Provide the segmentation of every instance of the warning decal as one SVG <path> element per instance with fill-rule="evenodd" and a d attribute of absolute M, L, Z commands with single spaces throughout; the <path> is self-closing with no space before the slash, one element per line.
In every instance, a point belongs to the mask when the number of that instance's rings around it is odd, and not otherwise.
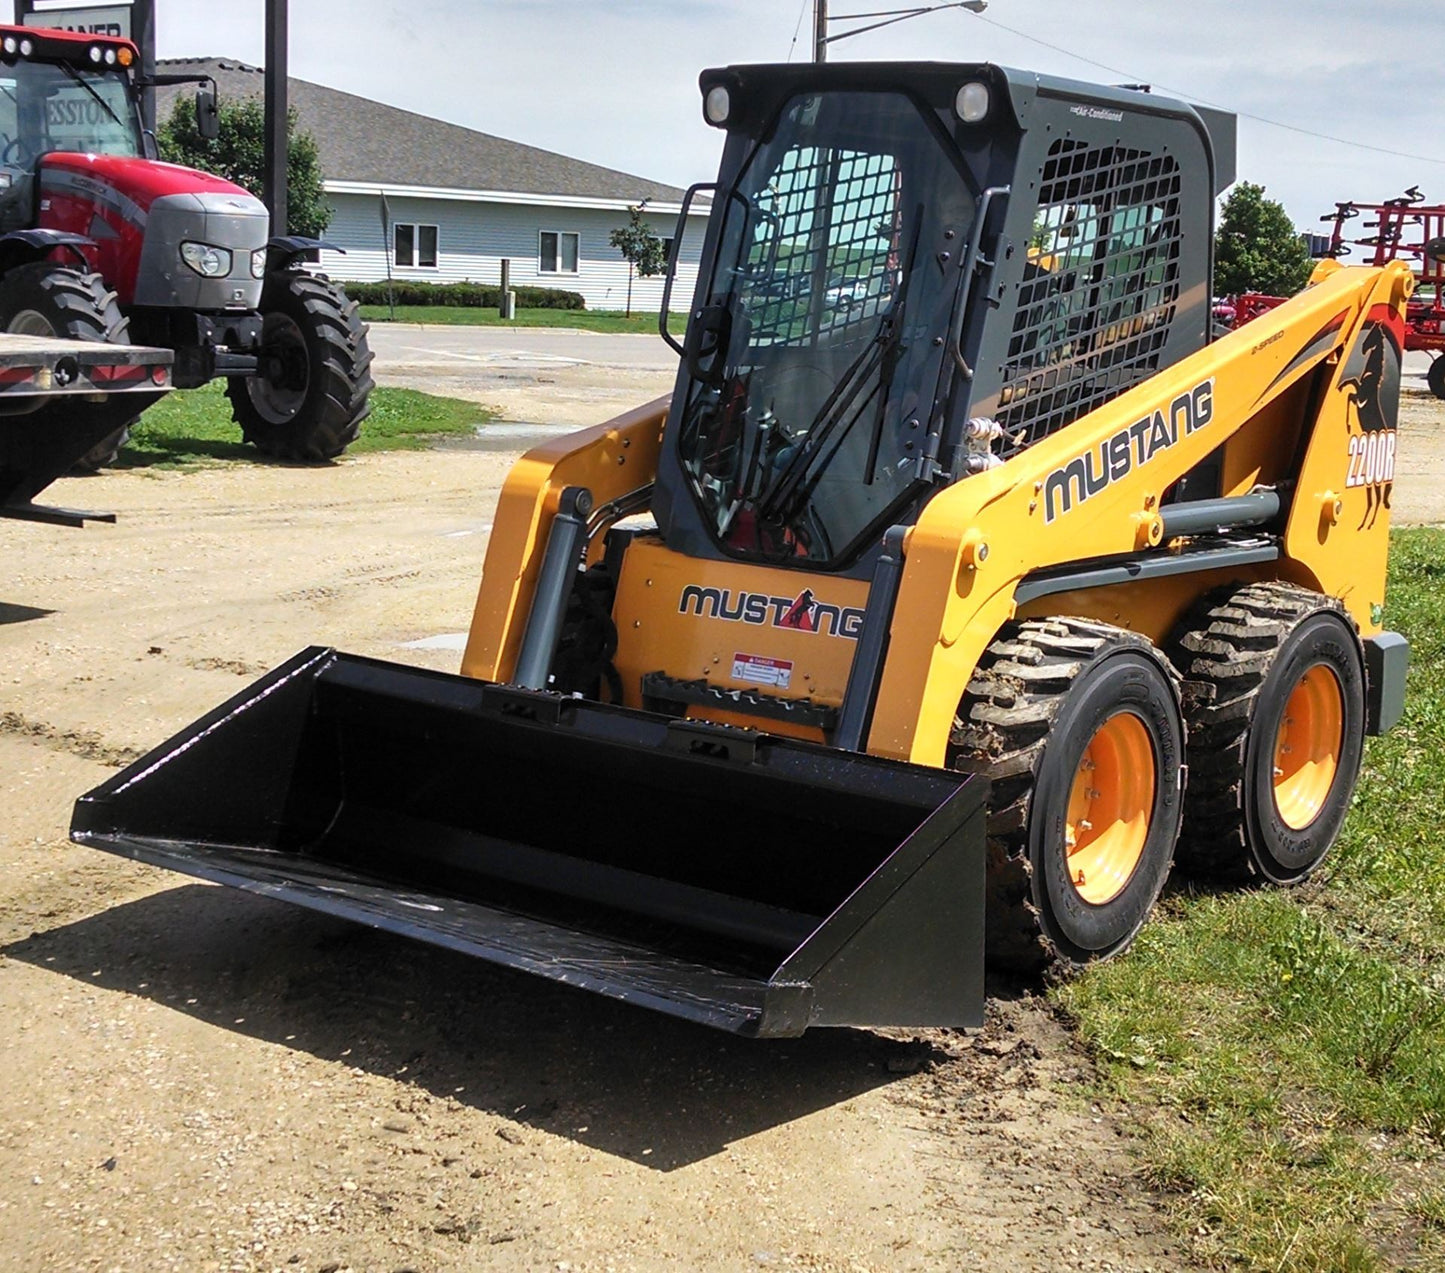
<path fill-rule="evenodd" d="M 793 667 L 793 662 L 744 653 L 735 653 L 732 668 L 732 679 L 745 680 L 782 689 L 789 689 Z"/>

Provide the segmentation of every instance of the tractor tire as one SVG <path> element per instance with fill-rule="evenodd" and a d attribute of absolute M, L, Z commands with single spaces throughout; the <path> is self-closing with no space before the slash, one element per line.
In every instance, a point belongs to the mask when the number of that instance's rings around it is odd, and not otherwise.
<path fill-rule="evenodd" d="M 0 279 L 0 330 L 10 333 L 122 344 L 130 343 L 128 319 L 120 312 L 115 293 L 107 288 L 101 276 L 48 262 L 37 262 L 16 268 Z M 71 466 L 72 475 L 89 475 L 112 463 L 129 437 L 130 421 L 105 438 Z"/>
<path fill-rule="evenodd" d="M 1427 384 L 1436 398 L 1445 399 L 1445 355 L 1437 355 L 1432 361 L 1427 371 Z"/>
<path fill-rule="evenodd" d="M 1250 585 L 1208 598 L 1186 621 L 1172 652 L 1183 677 L 1190 782 L 1177 860 L 1187 873 L 1223 883 L 1261 879 L 1284 885 L 1300 882 L 1316 867 L 1334 843 L 1349 808 L 1360 765 L 1365 729 L 1364 663 L 1357 631 L 1339 600 L 1277 581 Z"/>
<path fill-rule="evenodd" d="M 993 784 L 988 813 L 987 960 L 993 970 L 1037 971 L 1053 963 L 1079 965 L 1123 951 L 1149 916 L 1169 874 L 1182 815 L 1184 738 L 1177 675 L 1153 644 L 1137 634 L 1083 618 L 1063 617 L 1013 623 L 987 649 L 962 700 L 951 739 L 949 765 L 988 776 Z"/>
<path fill-rule="evenodd" d="M 106 437 L 88 452 L 73 463 L 69 471 L 71 476 L 85 476 L 97 474 L 103 469 L 112 466 L 117 461 L 120 452 L 129 440 L 131 427 L 139 418 L 138 416 Z"/>
<path fill-rule="evenodd" d="M 235 420 L 241 425 L 244 439 L 269 456 L 290 461 L 320 462 L 336 458 L 358 436 L 361 423 L 370 412 L 369 394 L 374 386 L 369 370 L 372 356 L 356 302 L 349 300 L 342 289 L 325 277 L 288 269 L 269 276 L 262 294 L 262 372 L 253 377 L 230 379 L 227 388 Z"/>

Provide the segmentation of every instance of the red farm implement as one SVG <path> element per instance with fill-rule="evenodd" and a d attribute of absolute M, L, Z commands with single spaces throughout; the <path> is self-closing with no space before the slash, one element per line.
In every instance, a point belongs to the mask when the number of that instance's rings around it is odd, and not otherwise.
<path fill-rule="evenodd" d="M 1336 210 L 1320 219 L 1333 224 L 1327 255 L 1338 258 L 1360 256 L 1354 263 L 1381 266 L 1393 260 L 1408 260 L 1416 276 L 1416 290 L 1408 305 L 1405 350 L 1424 350 L 1434 355 L 1427 378 L 1434 395 L 1445 399 L 1445 332 L 1445 205 L 1428 205 L 1418 187 L 1412 187 L 1401 196 L 1377 205 L 1349 201 L 1337 203 Z M 1362 216 L 1370 217 L 1356 227 L 1349 224 Z"/>

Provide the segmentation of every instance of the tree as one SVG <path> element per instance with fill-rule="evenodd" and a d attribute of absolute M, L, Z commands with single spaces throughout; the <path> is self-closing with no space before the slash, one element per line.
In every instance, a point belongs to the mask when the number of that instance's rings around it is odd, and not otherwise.
<path fill-rule="evenodd" d="M 668 266 L 663 242 L 651 229 L 641 214 L 648 200 L 644 200 L 638 205 L 628 207 L 629 221 L 627 225 L 613 230 L 609 236 L 609 241 L 629 263 L 627 303 L 626 315 L 631 315 L 632 281 L 634 272 L 645 278 L 663 273 Z"/>
<path fill-rule="evenodd" d="M 199 136 L 193 104 L 184 96 L 177 101 L 168 119 L 160 127 L 157 138 L 162 158 L 226 178 L 261 198 L 264 186 L 265 117 L 262 102 L 254 97 L 220 104 L 218 138 L 212 142 Z M 295 110 L 288 111 L 287 213 L 289 234 L 319 238 L 330 221 L 330 209 L 324 196 L 317 143 L 310 133 L 298 130 Z"/>
<path fill-rule="evenodd" d="M 1215 243 L 1214 290 L 1217 295 L 1235 295 L 1246 292 L 1257 292 L 1288 297 L 1301 290 L 1309 280 L 1312 264 L 1307 246 L 1293 227 L 1282 203 L 1265 198 L 1265 187 L 1242 181 L 1223 203 Z"/>

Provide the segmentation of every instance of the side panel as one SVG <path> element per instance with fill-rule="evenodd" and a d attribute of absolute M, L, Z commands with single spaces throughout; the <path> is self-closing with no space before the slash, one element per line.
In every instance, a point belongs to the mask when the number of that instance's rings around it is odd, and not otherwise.
<path fill-rule="evenodd" d="M 582 485 L 592 492 L 595 508 L 650 486 L 655 475 L 661 432 L 670 399 L 664 397 L 605 423 L 532 449 L 515 464 L 503 486 L 461 672 L 466 675 L 504 683 L 512 678 L 548 535 L 563 489 Z M 601 543 L 594 541 L 591 551 L 600 555 Z"/>
<path fill-rule="evenodd" d="M 1404 306 L 1413 282 L 1406 266 L 1397 263 L 1382 274 L 1366 300 L 1363 322 L 1352 329 L 1338 365 L 1334 366 L 1299 473 L 1294 502 L 1285 537 L 1286 555 L 1297 567 L 1322 580 L 1326 590 L 1342 598 L 1366 638 L 1381 632 L 1384 608 L 1390 505 L 1396 462 L 1400 368 L 1404 336 Z"/>
<path fill-rule="evenodd" d="M 1329 360 L 1360 343 L 1375 306 L 1402 309 L 1408 272 L 1340 269 L 1289 302 L 1129 391 L 995 469 L 956 484 L 932 499 L 908 537 L 903 581 L 868 751 L 934 765 L 943 764 L 956 706 L 984 648 L 1014 612 L 1013 591 L 1025 574 L 1044 567 L 1133 552 L 1146 546 L 1162 497 L 1173 483 Z M 1383 358 L 1378 341 L 1360 348 L 1360 370 L 1344 369 L 1316 415 L 1306 423 L 1309 439 L 1279 573 L 1343 598 L 1366 635 L 1375 630 L 1370 607 L 1383 593 L 1386 542 L 1383 513 L 1339 523 L 1358 534 L 1334 538 L 1319 529 L 1322 494 L 1345 487 L 1349 462 L 1344 416 L 1361 394 L 1388 397 L 1388 384 L 1372 390 L 1371 369 Z M 1351 496 L 1348 509 L 1362 508 L 1369 497 L 1363 491 Z"/>
<path fill-rule="evenodd" d="M 615 663 L 624 683 L 627 706 L 642 706 L 642 677 L 655 671 L 680 681 L 699 681 L 714 689 L 763 694 L 770 698 L 807 701 L 836 709 L 841 704 L 867 600 L 868 584 L 861 580 L 692 558 L 669 550 L 659 541 L 634 541 L 624 559 L 613 616 L 619 633 Z M 819 730 L 787 730 L 787 722 L 751 720 L 748 724 L 805 737 L 821 738 Z M 697 705 L 687 714 L 721 721 L 725 713 Z"/>

